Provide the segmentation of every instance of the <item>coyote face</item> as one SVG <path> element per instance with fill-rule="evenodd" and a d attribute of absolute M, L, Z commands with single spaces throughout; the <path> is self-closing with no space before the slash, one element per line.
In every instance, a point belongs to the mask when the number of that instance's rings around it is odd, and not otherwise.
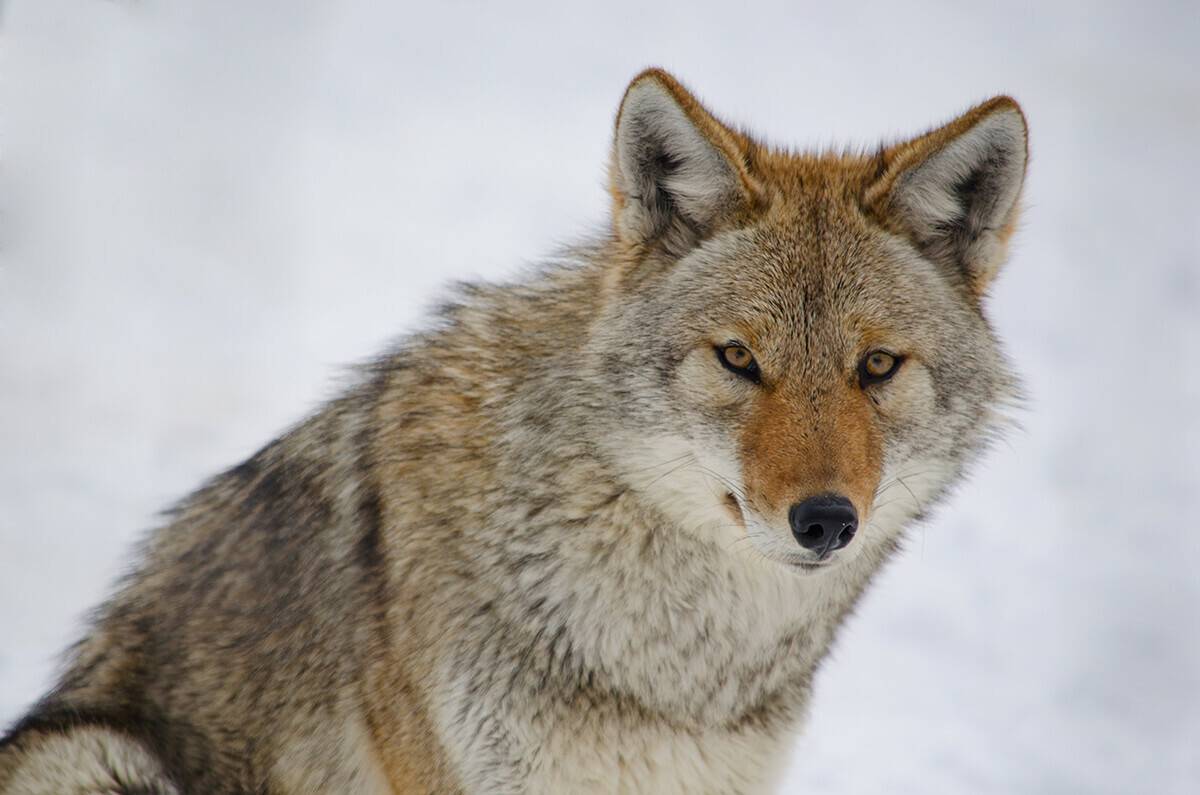
<path fill-rule="evenodd" d="M 682 525 L 742 553 L 745 539 L 761 554 L 805 573 L 836 564 L 894 537 L 901 525 L 954 481 L 997 426 L 997 409 L 1015 396 L 1015 382 L 981 311 L 981 296 L 999 264 L 1014 221 L 1026 150 L 1024 120 L 1012 100 L 996 98 L 942 129 L 870 156 L 804 156 L 767 150 L 716 121 L 669 77 L 652 71 L 632 84 L 619 116 L 612 179 L 618 235 L 629 247 L 625 268 L 611 280 L 606 316 L 592 337 L 609 390 L 623 398 L 623 430 L 610 441 L 632 482 Z"/>

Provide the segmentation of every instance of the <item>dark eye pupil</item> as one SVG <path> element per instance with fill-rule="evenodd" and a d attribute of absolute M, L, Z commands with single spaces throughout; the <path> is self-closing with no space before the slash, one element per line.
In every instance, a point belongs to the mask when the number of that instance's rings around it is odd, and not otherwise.
<path fill-rule="evenodd" d="M 889 379 L 898 367 L 900 362 L 899 358 L 885 352 L 877 351 L 867 355 L 860 366 L 863 378 L 873 379 L 881 381 Z"/>
<path fill-rule="evenodd" d="M 715 348 L 719 361 L 727 369 L 758 384 L 759 377 L 757 364 L 753 355 L 747 348 L 737 345 L 726 345 Z"/>

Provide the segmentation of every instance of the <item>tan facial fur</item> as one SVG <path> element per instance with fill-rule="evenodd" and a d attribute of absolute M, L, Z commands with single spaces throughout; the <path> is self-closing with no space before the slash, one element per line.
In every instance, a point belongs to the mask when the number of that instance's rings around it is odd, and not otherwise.
<path fill-rule="evenodd" d="M 880 479 L 881 447 L 868 399 L 858 392 L 857 386 L 836 384 L 819 395 L 805 396 L 796 389 L 780 388 L 758 398 L 750 420 L 741 431 L 739 445 L 747 502 L 761 515 L 774 523 L 785 523 L 789 507 L 810 497 L 828 493 L 844 495 L 849 498 L 862 518 L 869 512 L 872 497 Z"/>

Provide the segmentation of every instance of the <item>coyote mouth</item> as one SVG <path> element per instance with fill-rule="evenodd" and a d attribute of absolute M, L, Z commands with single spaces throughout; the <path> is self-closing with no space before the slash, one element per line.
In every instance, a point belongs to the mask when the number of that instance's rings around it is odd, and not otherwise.
<path fill-rule="evenodd" d="M 724 496 L 724 502 L 727 509 L 733 517 L 737 524 L 744 528 L 746 525 L 745 518 L 740 505 L 735 495 L 731 492 L 727 491 Z"/>
<path fill-rule="evenodd" d="M 816 571 L 831 568 L 834 564 L 831 562 L 824 562 L 820 563 L 803 561 L 788 562 L 791 567 L 804 571 Z"/>
<path fill-rule="evenodd" d="M 806 575 L 825 572 L 838 568 L 841 562 L 836 556 L 832 556 L 819 561 L 800 559 L 789 557 L 782 561 L 787 568 L 800 575 Z"/>

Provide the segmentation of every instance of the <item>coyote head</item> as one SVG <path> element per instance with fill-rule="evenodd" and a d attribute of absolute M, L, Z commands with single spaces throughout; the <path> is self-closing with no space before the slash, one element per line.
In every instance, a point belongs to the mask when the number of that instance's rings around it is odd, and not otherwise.
<path fill-rule="evenodd" d="M 651 69 L 631 82 L 618 113 L 610 172 L 614 255 L 610 260 L 602 312 L 589 342 L 606 392 L 619 408 L 615 430 L 604 439 L 631 484 L 682 527 L 740 550 L 745 539 L 762 555 L 803 572 L 829 566 L 894 537 L 903 523 L 919 514 L 955 480 L 997 427 L 998 408 L 1013 396 L 1016 385 L 982 312 L 985 292 L 1001 264 L 1016 220 L 1027 155 L 1025 119 L 1013 99 L 998 96 L 932 132 L 869 154 L 800 154 L 768 148 L 717 120 L 670 75 Z"/>

